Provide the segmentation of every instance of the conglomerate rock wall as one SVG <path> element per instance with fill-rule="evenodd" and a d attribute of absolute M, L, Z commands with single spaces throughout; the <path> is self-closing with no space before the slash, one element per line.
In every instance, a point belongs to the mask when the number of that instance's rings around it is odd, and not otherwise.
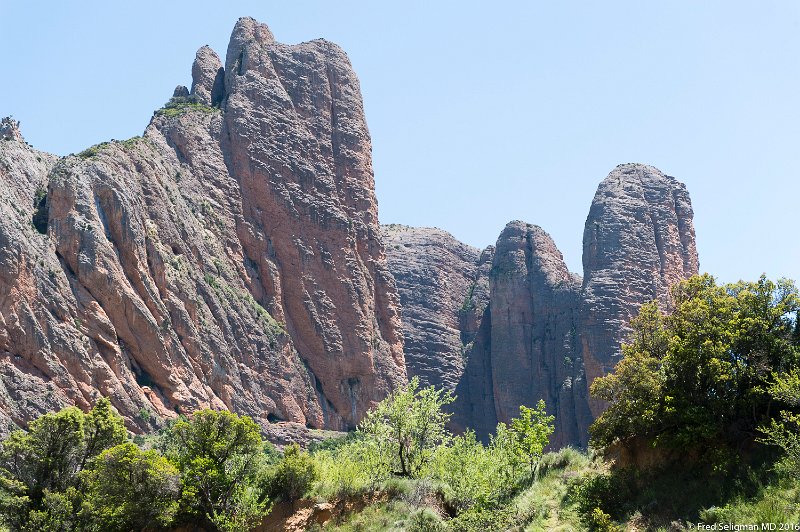
<path fill-rule="evenodd" d="M 179 87 L 169 105 L 155 114 L 142 137 L 98 145 L 76 155 L 59 158 L 34 150 L 24 142 L 14 122 L 4 120 L 0 138 L 0 432 L 69 403 L 87 408 L 99 394 L 109 396 L 133 431 L 151 430 L 159 420 L 202 407 L 225 408 L 254 417 L 268 431 L 277 422 L 341 430 L 354 427 L 364 412 L 406 379 L 398 295 L 387 265 L 377 215 L 370 142 L 357 79 L 344 52 L 324 39 L 292 46 L 276 43 L 267 26 L 245 17 L 233 29 L 225 63 L 207 46 L 199 50 L 192 69 L 192 90 Z"/>
<path fill-rule="evenodd" d="M 554 242 L 542 228 L 517 221 L 507 224 L 495 245 L 478 251 L 440 230 L 379 225 L 369 136 L 357 79 L 343 50 L 323 39 L 292 46 L 277 43 L 267 26 L 245 17 L 234 27 L 224 62 L 207 45 L 198 50 L 192 69 L 192 88 L 178 87 L 168 105 L 155 113 L 141 138 L 104 143 L 62 158 L 32 149 L 24 140 L 15 121 L 3 118 L 0 134 L 0 433 L 70 403 L 86 408 L 101 394 L 110 397 L 132 431 L 151 431 L 165 419 L 203 407 L 227 409 L 252 416 L 277 441 L 303 436 L 305 428 L 352 429 L 369 408 L 410 377 L 456 392 L 452 428 L 473 428 L 483 437 L 516 414 L 520 405 L 545 400 L 557 423 L 554 445 L 587 443 L 587 427 L 604 406 L 589 399 L 588 384 L 614 367 L 632 315 L 648 299 L 669 305 L 669 285 L 698 271 L 691 203 L 683 184 L 646 165 L 620 165 L 600 184 L 585 225 L 583 278 L 569 272 Z"/>

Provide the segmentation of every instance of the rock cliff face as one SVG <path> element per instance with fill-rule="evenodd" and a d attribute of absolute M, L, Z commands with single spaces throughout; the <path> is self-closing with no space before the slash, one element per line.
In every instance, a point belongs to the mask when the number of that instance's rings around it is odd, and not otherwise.
<path fill-rule="evenodd" d="M 458 241 L 446 231 L 429 228 L 415 228 L 399 225 L 383 225 L 383 236 L 388 248 L 389 266 L 397 282 L 403 316 L 403 332 L 405 339 L 405 357 L 410 377 L 419 376 L 421 384 L 454 389 L 464 368 L 466 346 L 471 343 L 477 331 L 480 318 L 488 302 L 488 279 L 480 267 L 480 251 Z M 433 358 L 435 364 L 426 363 Z"/>
<path fill-rule="evenodd" d="M 453 389 L 458 397 L 454 406 L 453 427 L 459 431 L 469 426 L 485 437 L 500 422 L 517 415 L 519 404 L 531 405 L 544 398 L 549 411 L 557 416 L 553 446 L 587 444 L 589 424 L 604 406 L 589 398 L 588 387 L 593 379 L 610 371 L 618 359 L 620 342 L 624 339 L 629 321 L 641 304 L 654 298 L 669 306 L 669 285 L 698 272 L 690 198 L 683 184 L 652 167 L 629 164 L 617 167 L 599 186 L 584 231 L 584 279 L 569 272 L 551 237 L 539 227 L 516 221 L 506 225 L 491 256 L 469 263 L 437 258 L 460 245 L 451 238 L 443 240 L 432 230 L 385 230 L 389 262 L 397 280 L 403 306 L 406 343 L 420 346 L 407 360 L 409 374 L 452 372 L 429 382 Z M 418 338 L 456 321 L 459 314 L 450 306 L 438 306 L 432 314 L 421 310 L 432 301 L 445 301 L 449 298 L 442 282 L 434 297 L 416 291 L 420 277 L 457 279 L 454 300 L 463 292 L 464 278 L 480 278 L 484 284 L 483 310 L 473 336 L 463 338 L 461 343 L 428 341 L 417 344 Z M 463 352 L 467 358 L 461 366 L 447 363 Z M 420 253 L 408 252 L 409 248 L 426 250 Z"/>
<path fill-rule="evenodd" d="M 294 46 L 277 44 L 266 26 L 246 17 L 233 29 L 225 66 L 209 47 L 199 49 L 192 70 L 192 90 L 179 87 L 170 103 L 154 115 L 142 138 L 102 144 L 61 160 L 26 146 L 15 124 L 5 120 L 0 131 L 0 184 L 4 192 L 0 210 L 0 430 L 66 404 L 89 405 L 98 394 L 108 395 L 134 431 L 150 429 L 157 420 L 200 407 L 227 408 L 254 417 L 269 432 L 273 422 L 288 421 L 314 428 L 352 428 L 367 409 L 406 379 L 398 295 L 387 265 L 377 217 L 370 144 L 357 80 L 343 51 L 322 39 Z"/>

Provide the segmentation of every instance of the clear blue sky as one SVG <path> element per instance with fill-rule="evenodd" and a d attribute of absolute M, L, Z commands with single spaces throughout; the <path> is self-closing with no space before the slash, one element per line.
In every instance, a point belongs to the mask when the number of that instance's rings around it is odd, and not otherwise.
<path fill-rule="evenodd" d="M 122 139 L 141 134 L 154 110 L 164 104 L 177 84 L 190 84 L 190 66 L 197 48 L 209 43 L 222 57 L 235 19 L 246 14 L 268 23 L 278 40 L 289 44 L 324 36 L 345 48 L 360 78 L 371 132 L 381 221 L 445 228 L 463 241 L 481 247 L 493 243 L 506 222 L 516 218 L 540 225 L 553 236 L 572 270 L 581 272 L 581 232 L 597 184 L 620 162 L 647 162 L 686 183 L 693 199 L 701 267 L 724 281 L 755 278 L 762 273 L 800 279 L 800 244 L 798 240 L 798 201 L 800 194 L 800 3 L 794 1 L 544 2 L 387 2 L 353 1 L 210 2 L 0 2 L 3 44 L 0 48 L 0 114 L 20 119 L 26 139 L 38 148 L 63 155 L 110 138 Z"/>

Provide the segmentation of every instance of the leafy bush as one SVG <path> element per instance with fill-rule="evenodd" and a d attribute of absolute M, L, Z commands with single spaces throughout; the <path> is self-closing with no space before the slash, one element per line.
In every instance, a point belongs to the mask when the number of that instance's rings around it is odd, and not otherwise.
<path fill-rule="evenodd" d="M 785 457 L 779 467 L 786 472 L 795 476 L 800 476 L 800 415 L 796 412 L 800 407 L 800 368 L 793 371 L 785 374 L 773 374 L 774 381 L 768 388 L 769 394 L 777 401 L 788 407 L 780 412 L 780 419 L 772 419 L 769 424 L 759 428 L 765 436 L 759 441 L 782 448 Z"/>
<path fill-rule="evenodd" d="M 155 450 L 143 451 L 133 443 L 124 443 L 104 451 L 96 459 L 91 469 L 83 471 L 81 475 L 85 487 L 86 507 L 91 522 L 96 523 L 99 529 L 113 531 L 137 530 L 168 525 L 177 511 L 180 486 L 180 477 L 177 469 Z"/>
<path fill-rule="evenodd" d="M 407 527 L 408 532 L 445 532 L 447 528 L 438 514 L 429 508 L 419 508 L 409 515 Z"/>
<path fill-rule="evenodd" d="M 442 446 L 437 450 L 430 472 L 432 477 L 442 482 L 446 502 L 458 513 L 475 506 L 485 507 L 499 498 L 504 486 L 502 470 L 505 466 L 501 456 L 484 447 L 481 442 L 477 441 L 474 432 L 468 431 L 462 435 L 455 437 L 450 445 Z"/>
<path fill-rule="evenodd" d="M 270 481 L 270 495 L 274 498 L 280 498 L 291 501 L 298 499 L 307 493 L 319 475 L 314 460 L 308 453 L 301 451 L 297 443 L 285 447 L 283 458 L 278 463 Z"/>
<path fill-rule="evenodd" d="M 533 475 L 534 469 L 541 457 L 544 448 L 549 441 L 549 437 L 554 431 L 554 416 L 548 416 L 545 409 L 545 404 L 544 400 L 540 400 L 534 409 L 521 404 L 519 408 L 520 413 L 519 417 L 512 419 L 510 425 L 516 447 L 515 451 L 525 463 L 529 466 L 530 474 Z"/>
<path fill-rule="evenodd" d="M 589 526 L 598 514 L 594 510 L 599 510 L 615 518 L 622 518 L 629 505 L 633 502 L 632 475 L 631 471 L 613 471 L 615 472 L 594 473 L 575 479 L 569 487 L 568 497 L 576 506 L 585 523 Z"/>
<path fill-rule="evenodd" d="M 360 431 L 365 434 L 378 462 L 377 467 L 400 476 L 418 477 L 425 466 L 431 459 L 437 446 L 447 441 L 449 434 L 444 427 L 451 415 L 443 412 L 442 407 L 453 402 L 452 393 L 430 387 L 419 389 L 419 378 L 414 377 L 408 384 L 397 389 L 367 414 L 359 427 Z"/>
<path fill-rule="evenodd" d="M 557 451 L 544 454 L 540 460 L 537 467 L 537 472 L 539 477 L 544 476 L 551 472 L 564 470 L 568 467 L 578 464 L 582 466 L 588 465 L 589 459 L 586 454 L 575 448 L 570 446 L 561 448 Z"/>
<path fill-rule="evenodd" d="M 108 142 L 102 142 L 86 149 L 77 154 L 78 157 L 82 159 L 88 159 L 93 158 L 100 154 L 102 150 L 111 144 Z"/>
<path fill-rule="evenodd" d="M 202 410 L 194 413 L 190 420 L 180 420 L 173 424 L 166 435 L 164 444 L 169 459 L 181 472 L 182 491 L 180 509 L 183 519 L 227 529 L 247 529 L 263 517 L 269 509 L 268 501 L 262 488 L 265 466 L 264 461 L 263 444 L 258 426 L 250 419 L 225 411 Z"/>
<path fill-rule="evenodd" d="M 219 112 L 219 108 L 209 106 L 199 102 L 192 96 L 177 96 L 171 98 L 163 107 L 153 113 L 157 116 L 174 117 L 192 111 L 206 113 L 212 113 Z"/>
<path fill-rule="evenodd" d="M 476 507 L 468 510 L 450 520 L 448 524 L 451 530 L 455 532 L 483 532 L 499 530 L 507 530 L 512 525 L 514 518 L 512 511 L 508 508 L 501 507 L 495 508 L 488 508 Z"/>
<path fill-rule="evenodd" d="M 68 512 L 73 502 L 73 497 L 64 495 L 78 486 L 79 472 L 90 465 L 93 458 L 106 449 L 125 441 L 126 433 L 122 419 L 112 408 L 108 398 L 100 398 L 90 412 L 85 414 L 75 407 L 68 407 L 55 414 L 46 414 L 29 423 L 27 432 L 20 430 L 13 431 L 0 447 L 0 521 L 14 529 L 26 528 L 29 522 L 39 522 L 43 519 L 57 519 L 61 508 Z"/>
<path fill-rule="evenodd" d="M 595 507 L 589 515 L 587 520 L 588 528 L 593 531 L 600 532 L 616 532 L 622 530 L 613 521 L 609 515 L 599 508 Z"/>
<path fill-rule="evenodd" d="M 374 485 L 372 477 L 360 457 L 363 456 L 363 448 L 357 443 L 351 443 L 346 446 L 334 449 L 315 452 L 313 456 L 320 477 L 314 488 L 315 494 L 326 499 L 336 499 L 344 497 L 357 495 L 366 491 Z"/>

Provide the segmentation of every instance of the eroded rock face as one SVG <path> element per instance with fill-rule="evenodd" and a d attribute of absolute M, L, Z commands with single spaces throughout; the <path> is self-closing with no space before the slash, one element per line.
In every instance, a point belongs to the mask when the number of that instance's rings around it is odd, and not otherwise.
<path fill-rule="evenodd" d="M 556 415 L 556 431 L 552 440 L 553 447 L 588 444 L 588 426 L 604 406 L 589 398 L 588 388 L 593 379 L 610 371 L 619 358 L 619 347 L 626 335 L 629 321 L 642 303 L 656 299 L 666 308 L 669 304 L 669 286 L 698 272 L 698 265 L 690 199 L 684 185 L 650 166 L 630 164 L 619 166 L 600 184 L 588 216 L 584 236 L 584 279 L 569 272 L 553 240 L 539 227 L 517 221 L 509 223 L 498 238 L 488 272 L 486 259 L 472 263 L 437 259 L 448 250 L 458 248 L 458 242 L 440 240 L 428 231 L 406 229 L 401 232 L 388 232 L 390 262 L 403 298 L 404 330 L 409 344 L 452 318 L 452 309 L 426 312 L 427 293 L 415 298 L 402 295 L 416 292 L 420 278 L 475 279 L 475 270 L 483 268 L 488 305 L 470 318 L 475 336 L 461 342 L 419 343 L 417 351 L 407 359 L 409 375 L 451 371 L 437 380 L 457 394 L 451 426 L 458 431 L 470 427 L 483 437 L 492 432 L 498 422 L 517 416 L 519 404 L 532 405 L 544 398 L 549 412 Z M 393 254 L 392 248 L 403 249 L 406 243 L 425 252 Z M 447 362 L 463 351 L 467 355 L 463 366 L 454 366 Z M 439 287 L 434 301 L 447 301 L 446 287 Z"/>
<path fill-rule="evenodd" d="M 275 42 L 267 27 L 251 19 L 240 19 L 231 36 L 226 70 L 212 50 L 203 46 L 194 60 L 192 94 L 178 94 L 174 105 L 155 115 L 142 138 L 106 144 L 60 159 L 34 151 L 18 139 L 0 140 L 0 177 L 4 191 L 0 229 L 0 414 L 17 424 L 70 403 L 87 408 L 98 394 L 108 395 L 133 430 L 150 430 L 158 420 L 202 407 L 225 408 L 254 417 L 268 433 L 274 421 L 339 430 L 353 427 L 366 410 L 406 379 L 397 292 L 387 265 L 377 217 L 370 144 L 357 80 L 343 51 L 324 40 L 289 47 Z M 43 197 L 47 200 L 42 233 L 33 223 Z"/>
<path fill-rule="evenodd" d="M 199 103 L 215 106 L 219 105 L 222 101 L 225 95 L 224 88 L 224 69 L 220 59 L 216 53 L 209 46 L 203 46 L 198 51 L 194 62 L 192 66 L 192 74 L 193 82 L 191 92 Z"/>
<path fill-rule="evenodd" d="M 472 314 L 482 313 L 488 301 L 488 287 L 477 285 L 486 278 L 479 275 L 478 260 L 480 256 L 479 250 L 461 243 L 447 232 L 432 228 L 415 228 L 399 225 L 386 225 L 382 227 L 389 265 L 397 282 L 400 297 L 405 345 L 404 353 L 410 377 L 418 376 L 423 386 L 435 385 L 440 388 L 454 389 L 464 369 L 465 351 L 477 331 L 477 322 Z"/>

